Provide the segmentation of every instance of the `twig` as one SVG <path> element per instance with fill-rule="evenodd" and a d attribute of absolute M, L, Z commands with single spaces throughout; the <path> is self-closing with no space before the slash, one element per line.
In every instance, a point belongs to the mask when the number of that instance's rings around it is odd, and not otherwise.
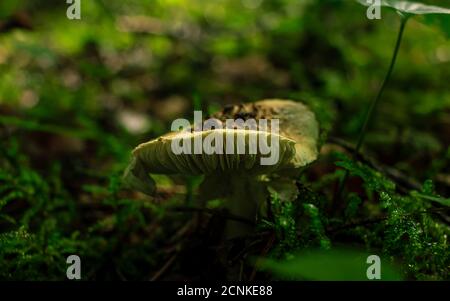
<path fill-rule="evenodd" d="M 334 228 L 328 228 L 327 231 L 331 233 L 340 231 L 348 229 L 355 228 L 361 226 L 365 226 L 367 225 L 379 223 L 384 221 L 387 220 L 388 217 L 387 216 L 384 216 L 376 218 L 368 219 L 367 219 L 342 225 Z"/>
<path fill-rule="evenodd" d="M 171 242 L 175 242 L 181 238 L 187 233 L 188 233 L 191 228 L 193 223 L 192 220 L 189 220 L 188 222 L 175 233 L 169 241 Z"/>
<path fill-rule="evenodd" d="M 268 242 L 263 250 L 260 255 L 256 262 L 253 270 L 251 275 L 249 279 L 249 281 L 251 281 L 255 278 L 256 274 L 257 271 L 260 265 L 262 257 L 264 257 L 269 251 L 275 241 L 276 236 L 273 232 L 268 241 Z"/>
<path fill-rule="evenodd" d="M 178 254 L 177 252 L 176 254 L 172 255 L 167 262 L 163 265 L 161 269 L 157 271 L 154 275 L 150 280 L 151 281 L 155 281 L 157 280 L 165 273 L 175 260 Z"/>
<path fill-rule="evenodd" d="M 247 246 L 242 249 L 235 257 L 231 259 L 231 263 L 233 263 L 233 264 L 240 259 L 242 259 L 246 253 L 248 253 L 251 248 L 260 243 L 263 242 L 263 239 L 258 239 L 252 242 Z"/>
<path fill-rule="evenodd" d="M 399 185 L 401 190 L 406 193 L 410 189 L 421 190 L 421 184 L 416 180 L 408 176 L 399 170 L 382 164 L 378 162 L 373 158 L 364 153 L 359 152 L 356 157 L 357 160 L 388 176 L 391 179 Z M 327 140 L 333 144 L 340 146 L 352 153 L 355 151 L 355 147 L 350 143 L 346 141 L 336 137 L 331 137 Z"/>
<path fill-rule="evenodd" d="M 389 216 L 385 215 L 380 217 L 375 218 L 362 220 L 346 224 L 333 228 L 327 228 L 327 232 L 331 233 L 343 230 L 354 228 L 360 226 L 365 226 L 367 225 L 379 223 L 387 220 Z M 416 214 L 441 213 L 441 211 L 445 211 L 443 212 L 450 210 L 447 208 L 433 208 L 433 209 L 416 212 L 414 212 L 403 215 L 404 217 L 411 216 Z"/>

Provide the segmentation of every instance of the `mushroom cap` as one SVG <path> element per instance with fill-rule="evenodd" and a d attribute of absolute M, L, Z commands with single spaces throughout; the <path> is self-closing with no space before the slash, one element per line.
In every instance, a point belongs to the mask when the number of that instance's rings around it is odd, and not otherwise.
<path fill-rule="evenodd" d="M 295 141 L 295 155 L 293 159 L 293 163 L 296 168 L 304 166 L 310 163 L 316 159 L 318 155 L 318 149 L 317 145 L 319 136 L 319 126 L 314 114 L 307 106 L 302 103 L 283 99 L 265 99 L 253 103 L 249 103 L 225 107 L 223 110 L 212 116 L 222 121 L 229 118 L 233 119 L 242 118 L 244 119 L 253 118 L 257 120 L 264 119 L 279 119 L 279 135 L 288 138 Z"/>
<path fill-rule="evenodd" d="M 133 151 L 133 158 L 125 172 L 124 177 L 125 182 L 130 187 L 152 195 L 156 186 L 148 174 L 183 174 L 187 175 L 241 173 L 249 175 L 267 174 L 300 168 L 315 160 L 318 154 L 317 143 L 319 133 L 318 124 L 313 113 L 304 104 L 288 100 L 269 99 L 256 102 L 226 107 L 211 117 L 223 123 L 223 129 L 217 129 L 194 131 L 194 127 L 177 132 L 172 132 L 137 146 Z M 279 133 L 271 132 L 271 124 L 269 120 L 266 128 L 240 128 L 235 124 L 229 129 L 225 123 L 227 119 L 240 119 L 244 120 L 253 119 L 257 121 L 264 119 L 270 120 L 279 119 Z M 207 152 L 203 148 L 201 154 L 194 154 L 195 140 L 204 141 L 212 137 L 223 140 L 222 145 L 218 146 L 223 153 Z M 272 151 L 278 151 L 278 159 L 271 165 L 262 164 L 262 159 L 271 156 L 265 152 L 261 152 L 259 146 L 250 154 L 250 145 L 261 139 L 266 142 Z M 172 148 L 172 143 L 181 143 L 191 145 L 191 154 L 175 154 Z M 243 154 L 237 151 L 238 141 L 244 142 L 245 150 Z M 233 152 L 227 152 L 228 141 L 233 141 Z"/>

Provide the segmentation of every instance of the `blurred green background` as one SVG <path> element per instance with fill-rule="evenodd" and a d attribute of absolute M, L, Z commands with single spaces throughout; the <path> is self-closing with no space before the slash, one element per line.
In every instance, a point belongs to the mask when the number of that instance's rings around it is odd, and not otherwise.
<path fill-rule="evenodd" d="M 283 0 L 175 0 L 127 1 L 81 0 L 81 21 L 66 18 L 67 3 L 58 0 L 18 1 L 2 0 L 0 4 L 0 262 L 0 279 L 65 279 L 67 254 L 80 254 L 86 265 L 82 279 L 148 280 L 153 279 L 251 279 L 253 268 L 242 264 L 242 258 L 233 263 L 218 261 L 211 251 L 212 234 L 195 235 L 185 229 L 192 216 L 180 213 L 168 213 L 163 204 L 183 202 L 195 191 L 195 179 L 159 177 L 164 189 L 152 203 L 144 195 L 120 189 L 120 177 L 134 146 L 166 132 L 174 118 L 192 117 L 194 108 L 212 112 L 225 104 L 253 101 L 265 98 L 289 98 L 305 102 L 316 112 L 324 134 L 334 139 L 354 142 L 361 127 L 367 106 L 376 94 L 388 67 L 400 22 L 395 12 L 383 8 L 381 20 L 367 20 L 365 8 L 355 1 Z M 295 246 L 287 246 L 278 238 L 269 255 L 278 258 L 310 246 L 323 248 L 343 244 L 382 253 L 401 264 L 405 279 L 448 279 L 448 220 L 436 221 L 432 215 L 416 214 L 431 206 L 414 197 L 413 189 L 447 197 L 450 190 L 450 50 L 448 17 L 418 17 L 409 21 L 392 78 L 378 108 L 364 147 L 364 152 L 416 185 L 395 194 L 409 197 L 397 206 L 406 213 L 397 224 L 392 221 L 342 234 L 328 231 L 329 227 L 352 220 L 336 214 L 330 208 L 340 170 L 336 170 L 334 152 L 346 153 L 342 145 L 324 142 L 321 159 L 308 170 L 301 180 L 308 190 L 301 202 L 314 204 L 314 208 L 299 206 L 299 217 L 316 218 L 319 227 L 303 232 Z M 383 191 L 365 187 L 361 181 L 369 182 L 380 175 L 369 174 L 371 178 L 353 179 L 350 183 L 349 209 L 356 220 L 374 217 L 387 210 L 389 218 L 399 214 L 383 207 L 388 201 L 380 197 Z M 258 257 L 265 246 L 264 240 L 248 251 Z M 448 1 L 422 1 L 445 6 Z M 193 237 L 189 246 L 179 237 Z M 170 269 L 157 273 L 168 260 Z M 191 258 L 208 258 L 203 265 Z M 433 188 L 421 187 L 428 178 Z M 259 271 L 257 278 L 272 277 Z M 386 246 L 383 241 L 387 236 L 392 245 Z"/>

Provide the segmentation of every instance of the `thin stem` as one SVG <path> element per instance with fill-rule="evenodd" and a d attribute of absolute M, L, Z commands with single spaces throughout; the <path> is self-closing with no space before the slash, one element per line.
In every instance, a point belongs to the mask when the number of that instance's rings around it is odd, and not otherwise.
<path fill-rule="evenodd" d="M 358 141 L 355 148 L 354 157 L 356 156 L 360 149 L 364 140 L 367 130 L 369 124 L 373 116 L 376 107 L 380 99 L 391 76 L 396 60 L 402 39 L 404 30 L 408 19 L 407 17 L 401 17 L 401 23 L 400 28 L 397 39 L 396 44 L 389 68 L 384 80 L 378 93 L 375 99 L 371 103 L 365 117 L 364 123 L 359 136 Z"/>
<path fill-rule="evenodd" d="M 379 90 L 377 95 L 371 103 L 366 113 L 364 122 L 360 132 L 356 146 L 352 156 L 354 160 L 356 159 L 360 149 L 364 141 L 368 126 L 373 117 L 376 107 L 379 102 L 387 84 L 390 79 L 397 57 L 401 43 L 404 31 L 408 18 L 407 16 L 402 16 L 401 19 L 400 29 L 399 30 L 396 43 L 390 65 L 387 73 Z M 339 189 L 336 195 L 335 202 L 339 199 L 342 193 L 349 175 L 348 169 L 340 183 Z"/>

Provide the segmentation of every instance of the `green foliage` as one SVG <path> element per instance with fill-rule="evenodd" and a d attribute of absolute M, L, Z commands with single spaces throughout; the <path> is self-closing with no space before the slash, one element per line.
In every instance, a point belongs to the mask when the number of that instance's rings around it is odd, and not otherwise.
<path fill-rule="evenodd" d="M 415 277 L 419 279 L 448 279 L 450 258 L 448 250 L 447 234 L 450 229 L 444 224 L 437 222 L 431 217 L 430 213 L 440 209 L 433 206 L 432 201 L 448 207 L 448 200 L 435 195 L 433 182 L 429 180 L 425 181 L 421 192 L 411 191 L 407 197 L 396 192 L 394 183 L 372 169 L 358 162 L 353 162 L 347 157 L 339 155 L 340 160 L 335 164 L 344 168 L 352 175 L 362 179 L 369 195 L 372 191 L 378 193 L 378 200 L 385 213 L 380 230 L 383 234 L 384 238 L 380 246 L 386 255 L 395 256 L 403 261 L 405 269 L 402 271 L 409 277 Z M 348 203 L 346 212 L 354 210 L 354 203 L 359 204 L 360 200 L 352 193 L 348 198 Z"/>
<path fill-rule="evenodd" d="M 391 198 L 386 196 L 383 202 L 383 206 L 388 210 L 388 217 L 386 221 L 386 225 L 385 236 L 386 242 L 383 247 L 385 252 L 392 255 L 397 254 L 402 254 L 402 259 L 405 263 L 409 276 L 414 275 L 419 279 L 438 279 L 442 277 L 444 279 L 449 276 L 449 265 L 450 259 L 448 253 L 448 245 L 445 237 L 448 230 L 444 225 L 437 223 L 425 213 L 423 208 L 428 207 L 421 204 L 413 204 L 419 199 L 413 198 L 395 196 Z M 434 275 L 430 275 L 430 271 L 434 271 Z"/>
<path fill-rule="evenodd" d="M 359 208 L 362 202 L 362 200 L 358 195 L 354 193 L 350 193 L 347 198 L 348 200 L 348 204 L 345 210 L 345 217 L 348 219 L 354 218 L 357 215 L 358 211 Z"/>
<path fill-rule="evenodd" d="M 326 235 L 323 223 L 323 218 L 320 214 L 318 208 L 312 204 L 308 203 L 303 204 L 303 209 L 305 214 L 308 218 L 308 226 L 303 229 L 306 240 L 307 241 L 313 242 L 317 241 L 321 249 L 329 249 L 331 243 L 329 239 Z"/>
<path fill-rule="evenodd" d="M 280 240 L 280 247 L 290 249 L 297 247 L 297 230 L 295 218 L 297 209 L 295 203 L 292 199 L 286 198 L 280 198 L 279 193 L 271 187 L 269 187 L 270 196 L 271 200 L 270 203 L 271 207 L 271 211 L 274 216 L 274 229 L 277 235 Z"/>
<path fill-rule="evenodd" d="M 369 191 L 374 192 L 393 192 L 395 189 L 395 184 L 380 173 L 359 162 L 352 161 L 351 159 L 341 154 L 337 154 L 339 161 L 334 164 L 349 171 L 350 175 L 360 177 L 364 181 L 364 185 Z"/>
<path fill-rule="evenodd" d="M 0 235 L 0 279 L 17 280 L 64 280 L 67 268 L 66 257 L 72 254 L 78 254 L 83 260 L 83 279 L 88 280 L 96 276 L 99 271 L 110 268 L 114 264 L 113 270 L 102 273 L 102 279 L 141 279 L 146 273 L 139 268 L 143 260 L 153 265 L 153 258 L 145 259 L 144 254 L 154 249 L 151 243 L 131 244 L 121 253 L 123 238 L 133 233 L 139 233 L 146 230 L 150 213 L 156 217 L 163 213 L 153 205 L 117 197 L 121 189 L 120 174 L 111 175 L 108 180 L 108 184 L 104 186 L 88 185 L 83 188 L 89 201 L 83 204 L 76 204 L 61 182 L 60 177 L 61 168 L 56 168 L 48 177 L 44 177 L 28 167 L 25 158 L 19 155 L 17 144 L 12 143 L 2 148 L 8 161 L 1 160 L 0 179 L 0 211 L 0 224 L 4 231 Z M 81 216 L 87 214 L 86 210 L 100 215 L 97 221 Z M 16 161 L 21 161 L 20 167 L 15 169 Z M 113 213 L 104 215 L 105 210 Z"/>
<path fill-rule="evenodd" d="M 289 258 L 282 261 L 267 260 L 263 261 L 261 267 L 271 271 L 276 275 L 282 279 L 295 280 L 314 280 L 335 281 L 350 280 L 355 281 L 368 280 L 366 273 L 368 265 L 366 264 L 367 258 L 370 254 L 359 251 L 344 249 L 336 249 L 327 251 L 310 251 L 299 253 Z M 381 280 L 400 280 L 402 279 L 396 267 L 389 262 L 381 261 L 381 266 L 383 271 Z"/>

